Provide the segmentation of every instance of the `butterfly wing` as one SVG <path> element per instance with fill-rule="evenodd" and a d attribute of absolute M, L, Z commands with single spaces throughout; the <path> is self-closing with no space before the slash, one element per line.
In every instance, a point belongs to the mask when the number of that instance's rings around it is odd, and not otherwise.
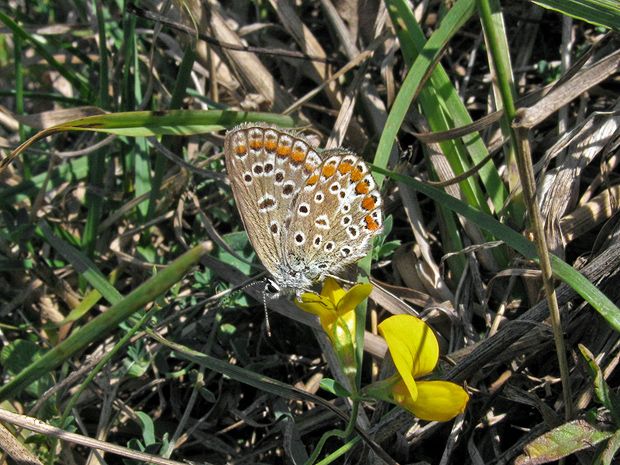
<path fill-rule="evenodd" d="M 258 123 L 239 125 L 227 133 L 225 141 L 225 159 L 234 197 L 250 241 L 260 260 L 277 282 L 282 282 L 283 248 L 283 234 L 284 224 L 296 196 L 310 175 L 323 162 L 313 146 L 297 133 Z"/>
<path fill-rule="evenodd" d="M 297 197 L 289 219 L 286 223 L 284 241 L 287 247 L 285 257 L 290 263 L 290 267 L 303 266 L 305 273 L 314 281 L 321 281 L 325 274 L 334 274 L 341 268 L 358 260 L 366 255 L 372 246 L 372 238 L 382 231 L 381 195 L 366 163 L 354 154 L 343 149 L 336 149 L 323 152 L 324 161 L 307 180 Z"/>

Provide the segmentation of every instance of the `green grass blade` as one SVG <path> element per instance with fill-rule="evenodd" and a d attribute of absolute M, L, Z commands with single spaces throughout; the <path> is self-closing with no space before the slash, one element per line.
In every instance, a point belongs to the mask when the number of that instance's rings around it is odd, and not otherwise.
<path fill-rule="evenodd" d="M 35 50 L 52 68 L 58 72 L 74 86 L 75 86 L 81 95 L 89 100 L 92 93 L 84 79 L 79 78 L 77 74 L 72 72 L 65 66 L 61 64 L 40 44 L 38 40 L 26 31 L 10 17 L 0 10 L 0 20 L 16 35 L 20 37 L 23 41 L 32 45 Z"/>
<path fill-rule="evenodd" d="M 53 128 L 59 130 L 87 130 L 136 137 L 141 137 L 163 135 L 188 135 L 206 133 L 225 129 L 244 122 L 265 122 L 279 125 L 283 127 L 293 127 L 302 125 L 303 121 L 297 118 L 270 113 L 210 110 L 171 110 L 169 111 L 151 112 L 147 111 L 129 112 L 93 116 L 67 122 Z"/>
<path fill-rule="evenodd" d="M 186 96 L 188 87 L 191 83 L 191 75 L 196 56 L 196 52 L 193 46 L 187 46 L 182 60 L 173 91 L 170 103 L 170 110 L 180 109 Z M 166 157 L 158 150 L 156 153 L 153 176 L 151 182 L 151 191 L 146 219 L 147 222 L 154 218 L 158 200 L 160 196 L 160 190 L 167 166 Z M 174 140 L 172 137 L 166 136 L 162 138 L 162 145 L 170 150 Z"/>
<path fill-rule="evenodd" d="M 116 304 L 122 300 L 122 295 L 114 288 L 91 260 L 79 251 L 69 245 L 54 233 L 46 221 L 42 219 L 37 223 L 39 228 L 50 245 L 54 248 L 77 270 L 81 277 L 85 278 L 96 290 L 112 304 Z"/>
<path fill-rule="evenodd" d="M 33 176 L 33 177 L 14 186 L 7 187 L 0 190 L 0 206 L 2 202 L 10 203 L 19 202 L 36 195 L 38 191 L 44 184 L 47 176 L 46 172 Z M 87 161 L 86 157 L 81 157 L 62 165 L 52 170 L 51 176 L 47 185 L 50 188 L 57 187 L 63 183 L 68 182 L 78 182 L 84 179 L 87 173 Z"/>
<path fill-rule="evenodd" d="M 404 183 L 436 201 L 442 203 L 455 212 L 468 218 L 504 242 L 527 258 L 537 261 L 536 245 L 517 232 L 486 214 L 449 195 L 418 180 L 406 176 L 398 175 L 377 167 L 372 168 L 379 173 L 392 178 L 398 182 Z M 568 284 L 603 316 L 614 329 L 620 332 L 620 310 L 599 290 L 575 269 L 555 256 L 551 255 L 551 263 L 554 275 Z"/>
<path fill-rule="evenodd" d="M 126 319 L 165 292 L 182 278 L 184 274 L 197 264 L 201 257 L 209 251 L 204 243 L 185 253 L 164 270 L 147 281 L 121 301 L 114 305 L 107 311 L 91 321 L 21 372 L 12 380 L 0 388 L 0 401 L 6 400 L 16 395 L 33 382 L 55 368 L 90 344 L 104 337 Z"/>
<path fill-rule="evenodd" d="M 390 152 L 410 106 L 431 66 L 436 63 L 449 40 L 463 25 L 475 10 L 475 0 L 459 0 L 452 8 L 437 31 L 431 37 L 415 61 L 401 87 L 388 116 L 385 127 L 378 145 L 375 160 L 375 165 L 386 168 Z M 383 180 L 382 176 L 377 176 L 377 182 L 381 185 Z"/>
<path fill-rule="evenodd" d="M 593 24 L 603 26 L 612 29 L 616 31 L 620 31 L 620 3 L 616 0 L 534 0 L 535 3 L 541 6 Z"/>

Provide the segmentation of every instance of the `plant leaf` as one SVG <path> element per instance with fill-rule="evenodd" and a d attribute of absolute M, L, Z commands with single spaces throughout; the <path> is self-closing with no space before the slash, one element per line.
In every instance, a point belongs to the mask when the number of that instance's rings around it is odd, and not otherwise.
<path fill-rule="evenodd" d="M 567 456 L 575 452 L 588 448 L 601 442 L 613 435 L 613 433 L 604 431 L 583 420 L 575 420 L 557 427 L 537 438 L 524 448 L 526 455 L 519 456 L 515 461 L 515 465 L 534 465 L 551 462 Z"/>

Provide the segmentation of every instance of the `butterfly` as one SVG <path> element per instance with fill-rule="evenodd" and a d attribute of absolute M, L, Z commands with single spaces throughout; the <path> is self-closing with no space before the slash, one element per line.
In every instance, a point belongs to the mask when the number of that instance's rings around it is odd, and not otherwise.
<path fill-rule="evenodd" d="M 286 296 L 308 292 L 311 286 L 365 256 L 371 248 L 373 237 L 381 232 L 383 223 L 381 195 L 366 163 L 354 153 L 341 148 L 320 152 L 299 133 L 264 123 L 247 123 L 235 127 L 225 135 L 225 160 L 234 197 L 249 239 L 260 260 L 272 277 L 269 281 L 270 291 L 278 296 Z"/>

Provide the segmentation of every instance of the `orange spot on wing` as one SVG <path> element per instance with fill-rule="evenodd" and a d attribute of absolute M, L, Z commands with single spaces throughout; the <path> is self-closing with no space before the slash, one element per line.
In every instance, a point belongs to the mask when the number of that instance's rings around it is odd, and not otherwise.
<path fill-rule="evenodd" d="M 356 186 L 356 192 L 359 194 L 365 194 L 369 192 L 369 186 L 367 182 L 365 181 L 360 181 Z"/>
<path fill-rule="evenodd" d="M 379 224 L 372 218 L 373 217 L 369 215 L 365 218 L 366 224 L 366 226 L 368 230 L 373 231 L 377 230 L 379 228 Z"/>
<path fill-rule="evenodd" d="M 334 166 L 332 165 L 325 165 L 322 170 L 322 174 L 327 178 L 333 176 L 336 170 Z"/>
<path fill-rule="evenodd" d="M 291 147 L 290 146 L 280 145 L 277 147 L 277 151 L 278 155 L 283 156 L 287 156 L 289 155 L 291 151 Z"/>
<path fill-rule="evenodd" d="M 372 196 L 367 196 L 362 202 L 362 207 L 366 210 L 372 210 L 376 207 L 375 200 Z"/>
<path fill-rule="evenodd" d="M 351 175 L 351 180 L 354 182 L 356 182 L 362 179 L 363 177 L 363 173 L 358 169 L 356 168 L 352 170 Z"/>
<path fill-rule="evenodd" d="M 302 152 L 298 150 L 296 150 L 292 152 L 291 156 L 292 160 L 293 160 L 297 162 L 303 162 L 305 159 L 306 155 Z"/>
<path fill-rule="evenodd" d="M 350 163 L 342 162 L 338 167 L 339 172 L 343 175 L 349 172 L 353 169 L 353 167 Z"/>
<path fill-rule="evenodd" d="M 307 182 L 307 185 L 312 185 L 316 184 L 319 178 L 319 176 L 318 175 L 314 175 L 310 177 Z"/>
<path fill-rule="evenodd" d="M 255 150 L 261 149 L 263 147 L 263 143 L 261 140 L 257 139 L 252 139 L 250 142 L 250 147 Z"/>
<path fill-rule="evenodd" d="M 269 151 L 275 151 L 278 146 L 277 142 L 275 140 L 271 139 L 267 139 L 265 142 L 265 148 Z"/>

